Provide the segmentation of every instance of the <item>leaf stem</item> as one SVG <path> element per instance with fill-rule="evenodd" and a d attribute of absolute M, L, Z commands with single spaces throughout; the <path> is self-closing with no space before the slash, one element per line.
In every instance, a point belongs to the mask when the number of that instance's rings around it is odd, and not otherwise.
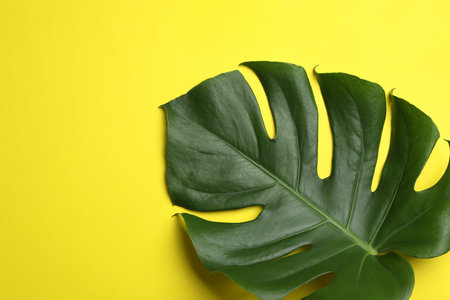
<path fill-rule="evenodd" d="M 249 157 L 231 144 L 224 140 L 221 140 L 225 143 L 232 149 L 242 156 L 258 168 L 277 182 L 288 191 L 301 200 L 306 204 L 313 210 L 322 216 L 332 224 L 343 233 L 355 242 L 359 246 L 364 250 L 372 255 L 377 255 L 378 253 L 373 247 L 361 239 L 347 228 L 339 223 L 333 218 L 323 211 L 318 207 L 304 195 L 300 193 L 294 189 L 289 185 L 268 170 L 263 166 Z"/>
<path fill-rule="evenodd" d="M 378 253 L 373 247 L 362 240 L 356 235 L 348 229 L 342 225 L 333 218 L 324 212 L 314 204 L 302 194 L 294 190 L 288 185 L 274 175 L 270 173 L 265 173 L 270 176 L 286 189 L 300 199 L 305 203 L 311 208 L 325 218 L 338 229 L 353 240 L 355 243 L 367 252 L 372 255 L 377 255 Z"/>
<path fill-rule="evenodd" d="M 229 147 L 237 153 L 243 157 L 270 177 L 277 182 L 288 191 L 301 200 L 306 204 L 313 210 L 319 214 L 327 220 L 343 233 L 343 234 L 347 236 L 352 240 L 360 247 L 365 251 L 372 255 L 377 255 L 378 253 L 373 247 L 361 239 L 347 228 L 339 223 L 333 218 L 323 211 L 304 195 L 295 190 L 295 189 L 278 177 L 272 173 L 263 166 L 248 156 L 233 145 L 227 141 L 221 138 L 214 133 L 209 131 L 218 138 Z"/>

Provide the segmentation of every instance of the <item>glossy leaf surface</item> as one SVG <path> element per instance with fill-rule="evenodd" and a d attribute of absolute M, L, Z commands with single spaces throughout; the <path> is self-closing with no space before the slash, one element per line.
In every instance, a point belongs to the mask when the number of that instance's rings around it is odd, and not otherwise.
<path fill-rule="evenodd" d="M 414 286 L 413 271 L 406 259 L 390 250 L 398 250 L 410 256 L 428 258 L 446 253 L 450 246 L 450 173 L 449 169 L 435 186 L 420 192 L 414 191 L 414 185 L 440 134 L 430 118 L 408 102 L 391 95 L 392 114 L 390 147 L 378 189 L 372 193 L 371 186 L 386 110 L 385 92 L 379 85 L 344 73 L 316 74 L 330 121 L 333 139 L 332 173 L 327 179 L 320 179 L 317 174 L 317 108 L 307 76 L 303 68 L 292 64 L 268 62 L 250 62 L 242 64 L 255 71 L 265 91 L 275 120 L 276 134 L 274 139 L 268 138 L 256 100 L 251 89 L 239 71 L 234 71 L 206 80 L 184 95 L 164 105 L 168 120 L 167 155 L 167 182 L 172 203 L 196 211 L 219 211 L 259 205 L 264 208 L 256 220 L 240 223 L 211 222 L 189 214 L 182 215 L 195 248 L 204 266 L 212 271 L 221 272 L 263 300 L 281 299 L 289 292 L 326 273 L 337 274 L 331 283 L 305 299 L 352 299 L 397 300 L 408 299 Z M 290 255 L 295 249 L 311 244 L 306 251 Z"/>

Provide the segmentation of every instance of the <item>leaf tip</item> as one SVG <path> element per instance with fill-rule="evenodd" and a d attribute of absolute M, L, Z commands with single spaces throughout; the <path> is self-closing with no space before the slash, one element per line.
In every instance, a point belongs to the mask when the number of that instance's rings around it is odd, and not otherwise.
<path fill-rule="evenodd" d="M 240 66 L 246 67 L 251 69 L 250 65 L 253 65 L 251 64 L 256 62 L 254 61 L 244 61 L 246 62 L 242 62 L 237 66 L 241 67 Z"/>
<path fill-rule="evenodd" d="M 316 69 L 318 69 L 316 68 L 320 65 L 318 64 L 314 66 L 313 70 L 313 74 L 317 79 L 317 77 L 319 74 Z"/>

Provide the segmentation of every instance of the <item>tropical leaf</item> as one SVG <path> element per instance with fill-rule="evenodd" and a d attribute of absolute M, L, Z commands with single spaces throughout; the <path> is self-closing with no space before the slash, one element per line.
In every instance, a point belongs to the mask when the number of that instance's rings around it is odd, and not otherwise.
<path fill-rule="evenodd" d="M 317 174 L 317 108 L 307 76 L 303 68 L 292 64 L 268 62 L 248 62 L 243 64 L 255 72 L 265 90 L 276 124 L 275 139 L 268 138 L 255 96 L 240 72 L 234 71 L 206 80 L 182 96 L 164 105 L 168 120 L 167 155 L 167 182 L 172 203 L 196 211 L 220 211 L 258 205 L 264 208 L 256 220 L 240 223 L 223 223 L 207 221 L 190 214 L 182 214 L 197 253 L 206 268 L 226 275 L 261 299 L 280 299 L 289 292 L 326 273 L 336 273 L 332 283 L 305 298 L 309 300 L 324 299 L 349 299 L 400 300 L 409 298 L 414 284 L 413 270 L 405 258 L 390 250 L 397 250 L 409 256 L 428 258 L 447 253 L 450 245 L 450 174 L 449 167 L 437 184 L 427 190 L 416 192 L 414 185 L 439 136 L 438 130 L 430 118 L 405 100 L 390 95 L 392 111 L 390 148 L 377 190 L 372 192 L 371 187 L 386 110 L 385 91 L 378 85 L 354 76 L 341 73 L 316 74 L 326 107 L 333 135 L 333 155 L 331 176 L 321 180 Z M 294 254 L 297 248 L 312 244 L 308 250 Z"/>

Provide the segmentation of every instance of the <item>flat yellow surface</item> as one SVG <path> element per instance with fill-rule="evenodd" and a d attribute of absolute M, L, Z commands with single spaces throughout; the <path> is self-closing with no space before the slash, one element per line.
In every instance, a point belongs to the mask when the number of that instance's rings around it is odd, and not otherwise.
<path fill-rule="evenodd" d="M 165 188 L 164 171 L 165 118 L 159 105 L 178 96 L 206 78 L 235 69 L 240 62 L 250 60 L 271 60 L 292 62 L 304 66 L 310 74 L 313 66 L 320 64 L 318 71 L 343 71 L 380 83 L 387 91 L 396 86 L 395 94 L 410 101 L 432 117 L 440 129 L 442 137 L 450 139 L 450 88 L 448 71 L 450 67 L 450 5 L 448 1 L 215 1 L 158 1 L 110 0 L 48 1 L 0 0 L 0 299 L 188 299 L 256 299 L 220 274 L 211 274 L 201 266 L 178 221 L 170 215 L 182 210 L 171 205 Z M 417 276 L 412 300 L 450 300 L 450 254 L 430 260 L 411 260 Z M 444 171 L 450 152 L 440 140 L 418 183 L 418 190 L 434 183 Z M 320 129 L 320 175 L 329 173 L 330 137 L 325 124 Z M 245 211 L 229 214 L 208 214 L 208 218 L 234 220 L 250 218 L 258 212 Z M 318 287 L 311 285 L 295 292 L 287 299 L 297 299 Z M 270 112 L 263 105 L 264 115 L 270 128 Z M 321 122 L 327 120 L 320 102 Z M 315 93 L 320 101 L 317 85 L 313 82 Z M 252 83 L 251 74 L 244 72 Z"/>

